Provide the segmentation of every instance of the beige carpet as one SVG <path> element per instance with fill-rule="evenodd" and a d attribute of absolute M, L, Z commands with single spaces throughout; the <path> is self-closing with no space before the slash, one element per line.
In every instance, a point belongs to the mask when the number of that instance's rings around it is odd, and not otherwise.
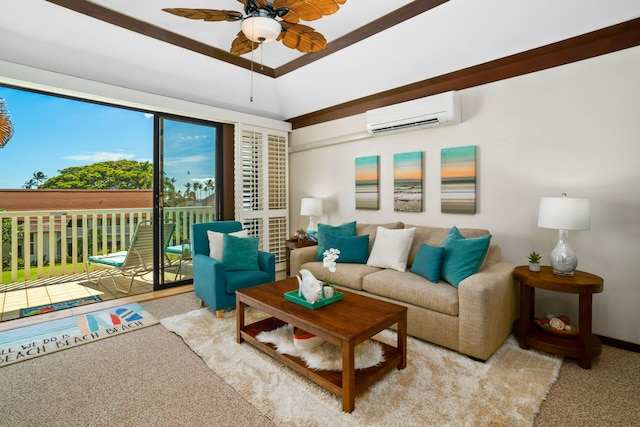
<path fill-rule="evenodd" d="M 351 414 L 343 413 L 340 399 L 280 364 L 247 343 L 240 345 L 235 342 L 235 312 L 226 313 L 224 319 L 217 319 L 209 309 L 202 309 L 164 319 L 160 324 L 182 337 L 184 341 L 207 365 L 261 412 L 278 425 L 368 425 L 475 425 L 531 426 L 549 387 L 556 380 L 562 359 L 533 351 L 522 351 L 511 336 L 487 363 L 473 361 L 465 356 L 412 338 L 408 342 L 408 365 L 405 370 L 392 372 L 366 392 L 356 398 L 356 410 Z M 385 331 L 377 338 L 392 344 L 396 342 L 394 332 Z M 400 414 L 390 408 L 406 407 Z M 247 314 L 249 320 L 255 314 L 250 310 Z"/>

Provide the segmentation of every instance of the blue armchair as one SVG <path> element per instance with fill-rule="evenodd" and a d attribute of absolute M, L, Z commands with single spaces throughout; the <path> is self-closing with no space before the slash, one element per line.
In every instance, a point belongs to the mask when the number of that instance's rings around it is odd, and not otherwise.
<path fill-rule="evenodd" d="M 235 306 L 236 302 L 235 291 L 254 286 L 275 281 L 275 254 L 258 251 L 258 262 L 260 270 L 243 270 L 227 271 L 223 263 L 209 256 L 209 243 L 207 231 L 212 231 L 220 233 L 230 233 L 242 230 L 242 224 L 237 221 L 217 221 L 215 222 L 193 224 L 191 228 L 193 267 L 193 278 L 195 293 L 200 300 L 201 305 L 206 304 L 216 311 L 216 317 L 222 317 L 224 309 Z"/>

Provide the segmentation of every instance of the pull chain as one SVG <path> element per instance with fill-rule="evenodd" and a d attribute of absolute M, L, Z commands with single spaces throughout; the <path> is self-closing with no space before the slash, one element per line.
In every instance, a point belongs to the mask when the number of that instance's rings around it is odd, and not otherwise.
<path fill-rule="evenodd" d="M 253 102 L 253 82 L 254 66 L 254 62 L 253 51 L 255 50 L 252 50 L 251 53 L 251 68 L 250 87 L 250 102 Z"/>

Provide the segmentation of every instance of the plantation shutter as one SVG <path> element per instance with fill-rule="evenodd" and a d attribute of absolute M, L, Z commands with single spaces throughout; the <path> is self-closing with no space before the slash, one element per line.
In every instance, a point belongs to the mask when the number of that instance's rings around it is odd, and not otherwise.
<path fill-rule="evenodd" d="M 249 231 L 249 235 L 260 237 L 260 250 L 274 253 L 276 257 L 276 270 L 285 269 L 285 241 L 288 236 L 288 170 L 287 166 L 288 148 L 287 133 L 261 128 L 241 127 L 239 142 L 236 147 L 236 199 L 235 215 L 237 220 L 243 222 L 243 227 Z"/>

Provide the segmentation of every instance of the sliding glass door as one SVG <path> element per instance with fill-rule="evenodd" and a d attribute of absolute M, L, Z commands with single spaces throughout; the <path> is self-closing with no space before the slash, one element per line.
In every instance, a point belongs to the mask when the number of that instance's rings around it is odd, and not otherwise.
<path fill-rule="evenodd" d="M 156 200 L 156 217 L 163 218 L 163 224 L 173 224 L 173 228 L 157 226 L 159 241 L 164 243 L 159 245 L 158 256 L 160 266 L 157 288 L 163 288 L 192 281 L 191 240 L 191 224 L 218 220 L 222 211 L 220 192 L 217 184 L 221 183 L 221 177 L 217 170 L 221 169 L 217 163 L 221 148 L 222 128 L 220 124 L 173 116 L 157 115 L 155 120 L 157 143 L 157 154 L 155 176 L 157 177 L 154 195 Z"/>

